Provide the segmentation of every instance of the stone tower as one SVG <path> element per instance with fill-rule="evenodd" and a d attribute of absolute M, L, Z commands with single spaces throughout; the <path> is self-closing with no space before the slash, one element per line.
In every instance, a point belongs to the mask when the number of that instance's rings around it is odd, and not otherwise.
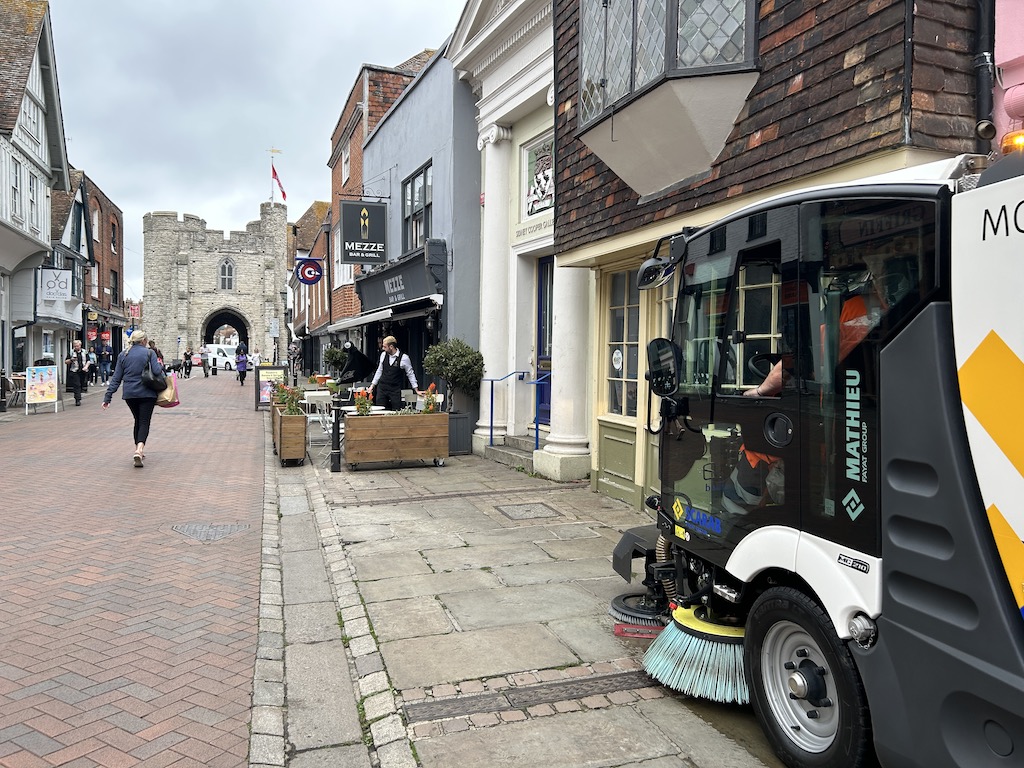
<path fill-rule="evenodd" d="M 205 221 L 188 213 L 179 218 L 176 212 L 148 212 L 143 218 L 144 244 L 144 314 L 140 326 L 154 339 L 168 360 L 179 358 L 189 344 L 195 350 L 204 342 L 212 342 L 214 332 L 223 324 L 232 325 L 251 350 L 258 348 L 264 360 L 284 360 L 289 342 L 285 314 L 288 268 L 287 256 L 288 238 L 287 207 L 282 203 L 263 202 L 260 207 L 260 220 L 249 222 L 245 231 L 232 231 L 226 239 L 222 230 L 207 230 Z"/>

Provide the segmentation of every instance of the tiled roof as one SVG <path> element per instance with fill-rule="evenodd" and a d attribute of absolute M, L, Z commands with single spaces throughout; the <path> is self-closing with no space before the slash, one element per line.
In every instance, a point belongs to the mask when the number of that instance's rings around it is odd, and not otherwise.
<path fill-rule="evenodd" d="M 43 23 L 49 4 L 44 0 L 0 0 L 0 99 L 0 134 L 11 137 L 20 111 L 32 64 L 39 41 Z"/>
<path fill-rule="evenodd" d="M 403 63 L 397 65 L 395 69 L 403 71 L 418 72 L 425 66 L 432 56 L 436 53 L 436 49 L 425 49 Z"/>
<path fill-rule="evenodd" d="M 308 209 L 296 223 L 297 232 L 295 246 L 297 250 L 310 251 L 329 210 L 329 203 L 322 201 L 314 201 Z"/>
<path fill-rule="evenodd" d="M 73 168 L 69 172 L 70 192 L 65 192 L 60 189 L 56 189 L 51 192 L 51 238 L 52 242 L 58 242 L 63 235 L 72 207 L 76 195 L 82 182 L 83 172 Z"/>

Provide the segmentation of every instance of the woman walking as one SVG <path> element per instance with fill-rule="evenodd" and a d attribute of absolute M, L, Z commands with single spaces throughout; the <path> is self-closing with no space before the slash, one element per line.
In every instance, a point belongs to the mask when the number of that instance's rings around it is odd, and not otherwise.
<path fill-rule="evenodd" d="M 247 354 L 243 351 L 236 354 L 236 368 L 241 387 L 244 385 L 248 363 Z"/>
<path fill-rule="evenodd" d="M 134 416 L 133 438 L 135 443 L 133 458 L 134 467 L 143 468 L 144 450 L 148 437 L 152 415 L 155 407 L 157 393 L 146 386 L 142 380 L 143 373 L 148 366 L 155 375 L 164 375 L 164 368 L 157 360 L 156 354 L 147 345 L 148 336 L 145 331 L 135 330 L 130 337 L 131 346 L 119 355 L 102 404 L 104 410 L 108 409 L 113 395 L 123 381 L 124 385 L 122 396 Z"/>

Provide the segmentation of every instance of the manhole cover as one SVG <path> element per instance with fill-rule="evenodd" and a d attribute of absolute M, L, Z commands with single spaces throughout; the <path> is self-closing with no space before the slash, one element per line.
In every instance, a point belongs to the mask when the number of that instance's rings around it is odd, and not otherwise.
<path fill-rule="evenodd" d="M 528 503 L 530 504 L 509 505 L 496 507 L 500 512 L 510 519 L 517 520 L 557 517 L 561 514 L 546 504 L 542 503 Z"/>
<path fill-rule="evenodd" d="M 223 525 L 190 523 L 192 524 L 180 524 L 172 526 L 172 530 L 185 536 L 200 541 L 217 541 L 240 531 L 247 530 L 250 526 L 246 524 L 231 524 Z"/>

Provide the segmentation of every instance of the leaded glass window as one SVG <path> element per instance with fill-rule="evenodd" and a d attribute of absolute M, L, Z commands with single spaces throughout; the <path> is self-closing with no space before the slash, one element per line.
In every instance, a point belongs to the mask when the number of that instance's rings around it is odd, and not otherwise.
<path fill-rule="evenodd" d="M 756 47 L 753 20 L 756 16 L 748 8 L 754 0 L 581 0 L 579 44 L 580 56 L 580 111 L 582 124 L 590 122 L 621 101 L 637 93 L 661 77 L 682 77 L 708 74 L 708 68 L 747 66 L 753 69 Z"/>

